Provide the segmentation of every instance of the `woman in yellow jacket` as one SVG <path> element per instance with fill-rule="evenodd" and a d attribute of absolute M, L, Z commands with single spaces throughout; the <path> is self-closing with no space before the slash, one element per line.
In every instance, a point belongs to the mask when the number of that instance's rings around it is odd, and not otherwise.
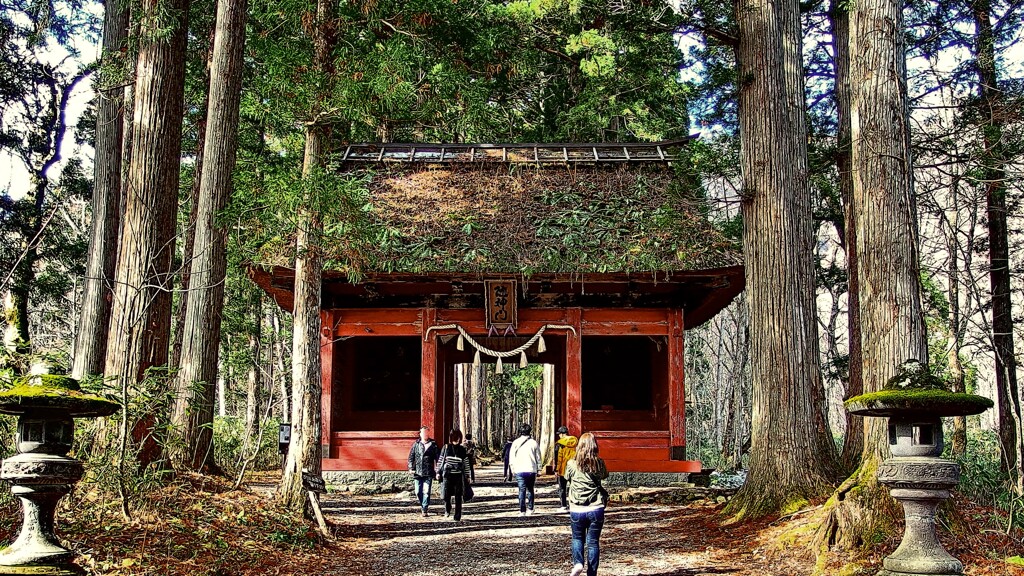
<path fill-rule="evenodd" d="M 578 441 L 576 437 L 568 434 L 568 430 L 566 426 L 560 426 L 557 431 L 558 438 L 555 448 L 555 459 L 556 465 L 555 470 L 558 486 L 560 505 L 559 511 L 564 512 L 569 510 L 567 498 L 568 494 L 567 485 L 567 481 L 565 477 L 565 471 L 567 463 L 574 458 L 576 451 L 576 446 Z"/>

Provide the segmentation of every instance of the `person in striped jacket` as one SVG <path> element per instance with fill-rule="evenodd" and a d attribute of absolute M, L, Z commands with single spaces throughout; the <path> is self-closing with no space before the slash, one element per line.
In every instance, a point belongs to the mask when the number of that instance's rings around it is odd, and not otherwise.
<path fill-rule="evenodd" d="M 462 444 L 463 435 L 459 429 L 454 429 L 449 433 L 448 441 L 441 450 L 438 465 L 437 479 L 442 481 L 441 495 L 445 506 L 445 517 L 451 517 L 454 502 L 454 522 L 460 522 L 462 518 L 462 512 L 465 490 L 465 486 L 471 481 L 472 465 L 466 448 Z"/>

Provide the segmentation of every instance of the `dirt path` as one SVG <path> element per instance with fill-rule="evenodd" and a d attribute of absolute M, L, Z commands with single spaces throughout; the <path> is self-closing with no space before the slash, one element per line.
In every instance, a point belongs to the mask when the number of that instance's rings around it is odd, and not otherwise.
<path fill-rule="evenodd" d="M 397 576 L 513 575 L 568 574 L 570 567 L 570 533 L 568 513 L 558 512 L 557 488 L 550 476 L 538 481 L 536 515 L 519 517 L 516 486 L 501 482 L 499 465 L 478 470 L 475 501 L 465 505 L 463 520 L 459 525 L 443 516 L 443 505 L 438 501 L 439 484 L 435 482 L 430 517 L 422 518 L 411 494 L 364 496 L 334 494 L 324 497 L 323 506 L 345 548 L 354 552 L 338 558 L 334 575 Z M 732 532 L 717 525 L 721 518 L 711 508 L 698 506 L 632 505 L 613 507 L 608 510 L 602 539 L 600 574 L 630 576 L 690 576 L 722 574 L 772 576 L 798 576 L 811 570 L 776 561 L 759 553 L 752 531 Z"/>

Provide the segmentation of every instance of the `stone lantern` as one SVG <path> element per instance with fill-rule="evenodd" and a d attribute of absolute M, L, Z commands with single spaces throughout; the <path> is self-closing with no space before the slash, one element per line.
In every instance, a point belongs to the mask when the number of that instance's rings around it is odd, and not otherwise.
<path fill-rule="evenodd" d="M 63 575 L 78 573 L 71 563 L 73 553 L 59 544 L 54 532 L 54 516 L 57 503 L 82 477 L 84 469 L 81 462 L 66 456 L 72 447 L 74 435 L 74 418 L 108 416 L 120 409 L 120 404 L 102 397 L 82 392 L 76 380 L 60 375 L 39 375 L 17 380 L 12 388 L 0 393 L 0 413 L 18 415 L 17 436 L 17 455 L 4 460 L 0 469 L 0 479 L 11 483 L 11 492 L 21 500 L 24 515 L 20 533 L 13 544 L 0 552 L 0 575 L 29 574 Z"/>
<path fill-rule="evenodd" d="M 940 457 L 943 449 L 943 430 L 941 418 L 979 414 L 994 405 L 991 400 L 977 395 L 949 392 L 941 381 L 916 360 L 904 363 L 882 391 L 857 396 L 846 401 L 846 408 L 852 414 L 870 417 L 888 417 L 888 438 L 892 457 L 881 464 L 878 473 L 879 482 L 888 487 L 893 498 L 902 504 L 905 516 L 905 530 L 903 539 L 895 551 L 884 560 L 879 576 L 960 576 L 963 572 L 963 564 L 947 552 L 938 539 L 935 526 L 936 507 L 950 496 L 950 490 L 959 483 L 960 469 L 958 464 Z"/>

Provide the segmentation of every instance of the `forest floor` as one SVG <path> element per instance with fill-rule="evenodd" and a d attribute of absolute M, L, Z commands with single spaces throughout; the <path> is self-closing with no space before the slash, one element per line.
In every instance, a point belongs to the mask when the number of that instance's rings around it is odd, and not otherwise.
<path fill-rule="evenodd" d="M 491 466 L 478 471 L 475 500 L 466 504 L 461 524 L 444 517 L 436 483 L 430 517 L 422 518 L 411 493 L 367 495 L 332 493 L 322 497 L 323 508 L 335 534 L 331 540 L 321 539 L 310 524 L 295 521 L 275 507 L 269 493 L 276 478 L 268 473 L 258 475 L 250 490 L 233 490 L 224 479 L 183 475 L 174 484 L 153 492 L 138 515 L 126 522 L 118 517 L 116 503 L 78 495 L 64 507 L 59 522 L 61 536 L 72 543 L 87 573 L 122 576 L 151 575 L 215 576 L 284 575 L 376 576 L 567 575 L 570 568 L 569 514 L 557 511 L 556 487 L 549 477 L 538 482 L 535 515 L 519 517 L 515 485 L 500 482 L 500 469 Z M 611 502 L 601 540 L 600 574 L 626 576 L 800 576 L 813 574 L 816 562 L 806 543 L 793 536 L 813 513 L 733 525 L 723 524 L 722 503 L 708 501 L 685 504 Z M 1004 562 L 1005 557 L 1022 554 L 1020 541 L 1002 535 L 992 511 L 958 501 L 965 522 L 959 536 L 944 535 L 943 543 L 965 563 L 968 576 L 1024 576 L 1024 569 Z M 823 575 L 875 574 L 897 542 L 891 540 L 853 557 L 832 554 L 817 561 Z M 14 506 L 0 510 L 0 542 L 10 542 L 20 515 Z M 863 567 L 860 571 L 848 569 L 852 561 Z"/>

